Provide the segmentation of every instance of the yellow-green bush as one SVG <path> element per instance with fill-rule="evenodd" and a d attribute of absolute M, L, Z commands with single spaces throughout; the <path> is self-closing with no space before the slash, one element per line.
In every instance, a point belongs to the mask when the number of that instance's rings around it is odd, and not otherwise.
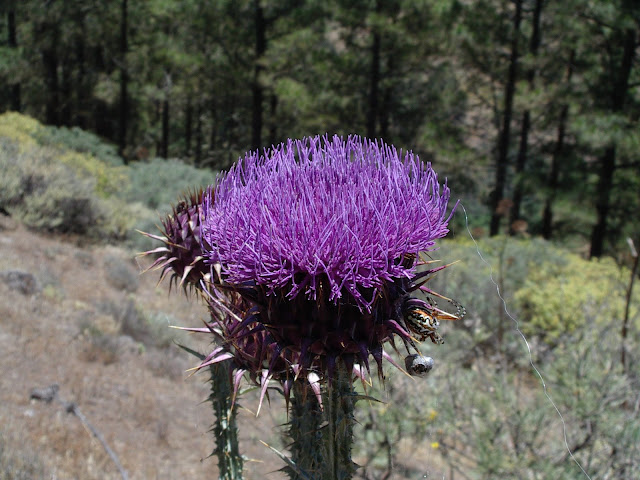
<path fill-rule="evenodd" d="M 505 313 L 504 306 L 496 293 L 496 285 L 491 281 L 490 273 L 497 284 L 510 312 L 518 321 L 518 325 L 525 334 L 538 336 L 552 344 L 563 334 L 569 334 L 582 327 L 614 325 L 621 325 L 630 273 L 629 269 L 618 267 L 612 259 L 587 260 L 559 246 L 541 239 L 517 239 L 510 237 L 495 237 L 478 240 L 478 247 L 487 264 L 479 256 L 475 245 L 469 238 L 463 236 L 442 242 L 441 247 L 433 256 L 447 262 L 459 262 L 434 276 L 429 287 L 462 303 L 466 308 L 467 316 L 464 322 L 469 325 L 467 330 L 473 338 L 463 341 L 460 347 L 495 341 L 499 332 L 512 332 L 516 325 Z M 630 320 L 640 323 L 640 289 L 636 288 L 630 312 Z M 506 339 L 517 343 L 513 345 L 517 352 L 520 347 L 517 335 L 507 335 Z M 459 327 L 459 321 L 443 326 L 444 331 Z M 452 336 L 451 341 L 461 340 L 463 332 L 458 337 Z"/>
<path fill-rule="evenodd" d="M 83 234 L 98 240 L 110 239 L 125 240 L 129 246 L 138 250 L 150 249 L 151 241 L 133 230 L 154 231 L 159 219 L 158 212 L 168 211 L 181 192 L 190 188 L 204 187 L 214 180 L 215 174 L 208 170 L 201 170 L 174 160 L 155 160 L 124 166 L 113 145 L 104 142 L 94 135 L 76 128 L 69 129 L 44 126 L 34 119 L 17 113 L 9 112 L 0 116 L 0 208 L 31 228 L 47 231 Z"/>
<path fill-rule="evenodd" d="M 13 112 L 0 115 L 0 136 L 12 143 L 17 144 L 21 153 L 33 152 L 33 147 L 41 147 L 54 162 L 60 162 L 69 166 L 78 177 L 94 180 L 95 193 L 103 197 L 107 197 L 119 191 L 125 190 L 128 185 L 128 176 L 124 167 L 116 165 L 109 155 L 111 150 L 100 149 L 101 142 L 93 135 L 86 133 L 80 134 L 78 129 L 68 129 L 43 126 L 33 118 Z M 107 161 L 94 155 L 91 150 L 99 152 L 109 160 Z"/>
<path fill-rule="evenodd" d="M 0 137 L 0 168 L 3 172 L 3 177 L 0 183 L 0 206 L 26 225 L 30 227 L 43 230 L 85 234 L 94 226 L 99 227 L 101 214 L 99 205 L 95 196 L 95 180 L 89 177 L 81 178 L 68 166 L 58 161 L 50 150 L 33 145 L 7 145 L 7 140 Z"/>
<path fill-rule="evenodd" d="M 103 197 L 107 197 L 125 189 L 128 183 L 128 177 L 126 173 L 125 167 L 115 167 L 107 165 L 91 155 L 87 154 L 83 154 L 71 151 L 66 151 L 57 157 L 59 161 L 71 167 L 76 173 L 80 177 L 95 179 L 95 193 Z"/>
<path fill-rule="evenodd" d="M 564 252 L 546 241 L 539 239 L 529 239 L 523 240 L 501 236 L 478 240 L 478 246 L 482 259 L 478 254 L 477 246 L 466 236 L 459 236 L 454 239 L 441 242 L 439 250 L 433 254 L 434 258 L 441 259 L 443 263 L 458 262 L 436 275 L 429 283 L 430 288 L 465 305 L 467 315 L 463 322 L 447 322 L 442 327 L 443 331 L 458 329 L 458 334 L 446 339 L 449 344 L 458 342 L 461 352 L 479 345 L 493 345 L 496 349 L 503 340 L 509 343 L 509 348 L 519 350 L 518 336 L 503 334 L 513 330 L 515 325 L 505 312 L 504 306 L 497 294 L 494 281 L 498 284 L 509 311 L 525 323 L 527 319 L 520 316 L 519 307 L 513 296 L 525 285 L 526 280 L 538 263 L 545 262 L 561 265 L 565 263 Z M 448 307 L 443 302 L 442 307 Z"/>
<path fill-rule="evenodd" d="M 0 115 L 0 137 L 5 137 L 6 139 L 25 147 L 30 147 L 38 144 L 35 138 L 38 130 L 41 126 L 38 121 L 30 117 L 14 112 L 9 112 Z"/>
<path fill-rule="evenodd" d="M 565 253 L 566 263 L 560 264 L 542 261 L 530 267 L 524 286 L 515 293 L 515 298 L 521 308 L 523 316 L 526 320 L 525 330 L 541 335 L 552 341 L 564 333 L 570 333 L 579 327 L 589 327 L 600 328 L 610 324 L 620 327 L 624 315 L 626 291 L 630 277 L 630 270 L 620 267 L 610 258 L 587 260 L 570 253 Z M 631 303 L 630 318 L 637 321 L 639 312 L 640 292 L 636 292 Z"/>
<path fill-rule="evenodd" d="M 98 139 L 74 132 L 62 132 L 55 128 L 42 126 L 34 119 L 15 113 L 0 114 L 0 208 L 7 212 L 29 227 L 47 231 L 82 234 L 98 239 L 125 239 L 142 216 L 149 215 L 149 210 L 137 205 L 131 207 L 122 194 L 128 187 L 128 176 L 126 168 L 110 158 L 105 161 L 89 152 L 76 151 L 59 142 L 71 134 L 70 138 L 84 148 L 94 147 L 108 157 L 110 149 L 101 150 L 93 144 Z"/>

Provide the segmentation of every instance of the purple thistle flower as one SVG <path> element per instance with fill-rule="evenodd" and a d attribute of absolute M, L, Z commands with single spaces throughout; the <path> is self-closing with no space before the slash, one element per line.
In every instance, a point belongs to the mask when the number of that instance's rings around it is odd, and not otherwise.
<path fill-rule="evenodd" d="M 201 229 L 208 261 L 219 270 L 221 281 L 209 286 L 211 299 L 236 297 L 215 293 L 219 289 L 235 292 L 242 300 L 228 302 L 226 318 L 236 317 L 239 321 L 222 329 L 226 345 L 234 347 L 237 359 L 255 375 L 277 378 L 284 381 L 303 372 L 332 376 L 338 359 L 349 369 L 369 368 L 368 359 L 372 354 L 382 372 L 382 358 L 390 358 L 382 347 L 397 334 L 407 346 L 415 346 L 404 318 L 404 307 L 412 291 L 420 289 L 431 292 L 422 285 L 442 266 L 416 275 L 419 253 L 435 249 L 435 240 L 447 235 L 449 189 L 439 184 L 435 172 L 410 152 L 403 153 L 384 143 L 351 136 L 345 139 L 335 136 L 291 140 L 262 154 L 250 153 L 219 178 L 215 190 L 205 196 Z M 213 310 L 220 309 L 219 301 L 210 303 Z"/>
<path fill-rule="evenodd" d="M 436 239 L 447 235 L 449 189 L 445 186 L 441 189 L 434 171 L 409 152 L 404 157 L 392 146 L 349 136 L 346 141 L 336 136 L 331 140 L 318 137 L 289 142 L 262 155 L 250 154 L 219 178 L 215 202 L 205 205 L 204 237 L 212 246 L 209 256 L 212 262 L 219 263 L 227 282 L 237 285 L 250 282 L 265 286 L 269 295 L 284 290 L 289 299 L 302 292 L 309 298 L 316 299 L 323 281 L 328 288 L 328 300 L 335 302 L 345 296 L 369 313 L 377 296 L 385 284 L 399 278 L 410 278 L 415 271 L 415 262 L 405 261 L 433 248 Z"/>

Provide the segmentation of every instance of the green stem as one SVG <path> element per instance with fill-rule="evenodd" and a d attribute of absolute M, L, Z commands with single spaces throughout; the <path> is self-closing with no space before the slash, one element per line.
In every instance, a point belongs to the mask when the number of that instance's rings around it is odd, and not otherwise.
<path fill-rule="evenodd" d="M 353 439 L 354 409 L 356 399 L 352 384 L 351 372 L 347 372 L 343 365 L 339 363 L 331 382 L 324 382 L 322 390 L 323 407 L 322 411 L 313 391 L 305 379 L 299 379 L 294 384 L 290 412 L 289 432 L 292 442 L 290 450 L 292 463 L 296 466 L 288 468 L 289 476 L 292 480 L 347 480 L 351 479 L 356 467 L 351 458 Z"/>
<path fill-rule="evenodd" d="M 233 388 L 229 372 L 228 361 L 210 366 L 212 391 L 209 398 L 212 404 L 215 418 L 212 430 L 215 437 L 216 447 L 213 453 L 218 457 L 219 480 L 242 480 L 243 459 L 239 452 L 238 441 L 238 431 L 236 421 L 236 415 L 237 405 L 232 405 Z"/>
<path fill-rule="evenodd" d="M 297 471 L 292 468 L 287 469 L 291 480 L 300 480 L 322 478 L 317 476 L 325 459 L 326 455 L 322 450 L 322 433 L 320 429 L 323 417 L 319 404 L 314 393 L 306 379 L 297 379 L 293 385 L 293 395 L 290 406 L 289 435 L 292 440 L 290 450 L 292 462 L 296 465 Z"/>
<path fill-rule="evenodd" d="M 333 381 L 329 384 L 323 399 L 328 425 L 325 441 L 331 454 L 326 465 L 328 470 L 324 472 L 323 480 L 333 479 L 346 480 L 351 479 L 356 467 L 352 460 L 351 455 L 353 440 L 353 432 L 355 401 L 355 393 L 353 389 L 351 372 L 347 372 L 343 365 L 339 362 Z"/>

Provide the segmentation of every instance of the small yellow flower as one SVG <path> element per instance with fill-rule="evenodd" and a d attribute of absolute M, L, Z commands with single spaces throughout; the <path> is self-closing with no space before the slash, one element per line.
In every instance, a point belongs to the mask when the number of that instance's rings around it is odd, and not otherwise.
<path fill-rule="evenodd" d="M 431 443 L 431 447 L 434 449 L 438 449 L 440 445 L 439 442 L 436 441 Z"/>
<path fill-rule="evenodd" d="M 428 418 L 429 421 L 433 421 L 436 417 L 437 416 L 437 412 L 433 409 L 431 409 L 429 413 Z"/>

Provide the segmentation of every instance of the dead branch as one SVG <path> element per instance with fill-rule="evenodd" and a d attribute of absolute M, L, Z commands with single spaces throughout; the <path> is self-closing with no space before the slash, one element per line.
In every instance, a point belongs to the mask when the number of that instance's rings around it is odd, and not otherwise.
<path fill-rule="evenodd" d="M 58 395 L 59 389 L 59 384 L 53 384 L 44 388 L 33 388 L 30 394 L 30 399 L 51 403 L 54 399 L 63 407 L 66 412 L 75 415 L 82 423 L 99 441 L 117 468 L 123 480 L 128 480 L 128 474 L 121 464 L 115 452 L 110 448 L 101 432 L 92 425 L 74 402 L 69 402 L 65 401 Z"/>

